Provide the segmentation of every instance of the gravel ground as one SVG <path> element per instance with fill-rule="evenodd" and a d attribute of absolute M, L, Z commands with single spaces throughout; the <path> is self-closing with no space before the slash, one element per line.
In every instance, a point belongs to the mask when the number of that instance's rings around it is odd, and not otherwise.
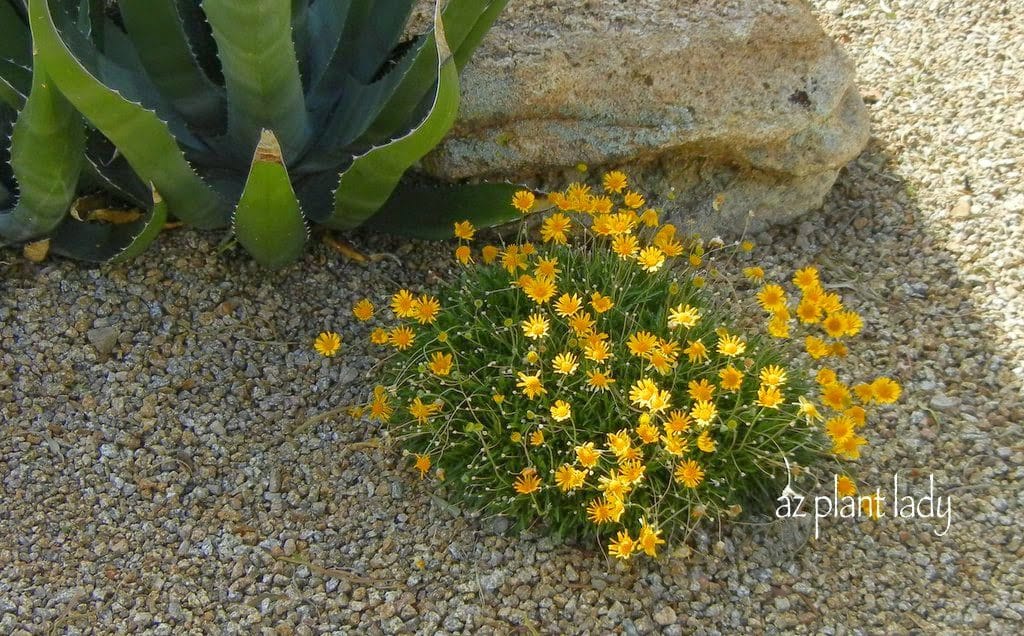
<path fill-rule="evenodd" d="M 848 362 L 855 370 L 888 372 L 905 384 L 904 400 L 871 424 L 871 448 L 861 463 L 865 483 L 886 483 L 897 470 L 919 488 L 934 473 L 937 494 L 953 496 L 952 528 L 938 537 L 936 520 L 825 521 L 820 539 L 807 541 L 807 525 L 739 526 L 700 537 L 690 557 L 611 564 L 597 548 L 564 546 L 533 535 L 509 536 L 501 519 L 478 519 L 451 510 L 412 479 L 400 452 L 373 447 L 374 426 L 336 416 L 294 432 L 302 421 L 365 396 L 374 359 L 363 342 L 366 331 L 342 318 L 354 300 L 365 295 L 379 302 L 398 284 L 422 287 L 438 279 L 439 248 L 357 236 L 365 251 L 394 251 L 406 264 L 353 265 L 318 247 L 296 268 L 270 275 L 235 255 L 217 256 L 214 237 L 176 231 L 134 264 L 97 270 L 59 261 L 31 266 L 4 252 L 0 288 L 0 633 L 442 633 L 558 632 L 563 633 L 993 632 L 1020 633 L 1024 607 L 1022 515 L 1024 330 L 1024 195 L 1021 191 L 1024 57 L 1020 8 L 998 0 L 819 2 L 824 22 L 857 60 L 876 138 L 841 178 L 821 215 L 759 237 L 758 257 L 776 277 L 813 260 L 866 317 L 866 330 Z M 308 349 L 312 334 L 333 326 L 347 340 L 340 358 L 322 360 Z"/>

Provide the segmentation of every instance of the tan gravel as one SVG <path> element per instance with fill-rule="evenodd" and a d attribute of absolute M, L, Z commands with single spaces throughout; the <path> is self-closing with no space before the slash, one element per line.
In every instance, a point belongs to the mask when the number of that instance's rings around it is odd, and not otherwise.
<path fill-rule="evenodd" d="M 293 432 L 305 419 L 366 395 L 374 357 L 344 313 L 359 296 L 381 302 L 395 285 L 427 286 L 444 272 L 442 248 L 357 236 L 364 249 L 395 251 L 407 267 L 384 261 L 366 267 L 345 263 L 318 246 L 299 267 L 268 275 L 235 254 L 217 255 L 215 237 L 177 231 L 130 265 L 90 270 L 61 260 L 33 266 L 4 251 L 0 287 L 0 633 L 267 633 L 778 633 L 1020 632 L 1024 613 L 1022 564 L 1024 316 L 1024 195 L 1022 191 L 1024 28 L 1020 3 L 995 0 L 815 1 L 828 30 L 844 42 L 857 64 L 875 130 L 870 148 L 844 173 L 821 214 L 759 237 L 758 259 L 777 277 L 814 261 L 866 317 L 866 332 L 848 361 L 856 370 L 890 373 L 906 385 L 902 403 L 870 424 L 871 447 L 861 464 L 865 483 L 885 483 L 896 470 L 918 485 L 932 473 L 939 493 L 953 496 L 953 528 L 940 538 L 929 520 L 827 521 L 817 542 L 798 524 L 739 526 L 699 537 L 691 557 L 612 565 L 594 546 L 568 547 L 534 535 L 506 536 L 500 519 L 480 520 L 447 507 L 412 479 L 399 452 L 373 447 L 376 427 L 337 416 Z M 342 357 L 324 361 L 308 349 L 313 334 L 329 326 L 343 331 Z"/>

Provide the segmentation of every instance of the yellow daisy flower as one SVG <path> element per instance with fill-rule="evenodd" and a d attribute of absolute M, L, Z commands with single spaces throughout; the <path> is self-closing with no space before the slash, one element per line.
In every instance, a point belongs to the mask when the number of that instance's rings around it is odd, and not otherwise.
<path fill-rule="evenodd" d="M 571 405 L 563 400 L 557 400 L 550 408 L 550 416 L 556 421 L 563 421 L 569 419 L 571 416 Z"/>
<path fill-rule="evenodd" d="M 549 321 L 540 314 L 533 314 L 526 320 L 522 321 L 522 330 L 527 337 L 533 339 L 538 339 L 547 335 L 549 327 Z"/>
<path fill-rule="evenodd" d="M 360 321 L 364 322 L 370 320 L 374 314 L 374 306 L 369 300 L 365 298 L 356 303 L 352 310 L 353 315 Z"/>
<path fill-rule="evenodd" d="M 627 342 L 627 347 L 634 356 L 643 357 L 647 357 L 655 348 L 658 344 L 658 338 L 654 334 L 645 331 L 641 331 L 631 335 Z"/>
<path fill-rule="evenodd" d="M 574 294 L 564 293 L 554 305 L 555 312 L 560 316 L 568 318 L 580 310 L 583 305 L 582 300 L 578 295 Z"/>
<path fill-rule="evenodd" d="M 419 471 L 421 480 L 424 479 L 431 466 L 431 461 L 428 455 L 415 454 L 414 468 Z"/>
<path fill-rule="evenodd" d="M 665 542 L 661 537 L 661 531 L 648 524 L 646 518 L 641 518 L 641 529 L 636 542 L 636 547 L 644 551 L 648 556 L 657 557 L 657 547 Z"/>
<path fill-rule="evenodd" d="M 412 317 L 413 309 L 416 300 L 409 290 L 402 289 L 392 297 L 391 307 L 395 314 L 400 318 L 407 318 Z"/>
<path fill-rule="evenodd" d="M 523 394 L 530 399 L 534 399 L 538 396 L 547 393 L 538 374 L 532 375 L 528 375 L 519 371 L 516 387 L 522 390 Z"/>
<path fill-rule="evenodd" d="M 384 328 L 378 327 L 373 330 L 370 335 L 370 342 L 377 345 L 383 345 L 388 343 L 389 339 L 388 331 Z"/>
<path fill-rule="evenodd" d="M 438 376 L 448 376 L 451 370 L 453 362 L 453 356 L 450 354 L 439 352 L 435 352 L 431 355 L 428 367 L 431 372 Z"/>
<path fill-rule="evenodd" d="M 818 270 L 812 266 L 808 266 L 796 271 L 792 281 L 794 285 L 802 290 L 815 286 L 819 284 L 819 279 Z"/>
<path fill-rule="evenodd" d="M 697 401 L 692 408 L 689 415 L 702 426 L 707 427 L 717 414 L 717 407 L 711 401 Z"/>
<path fill-rule="evenodd" d="M 761 385 L 758 390 L 758 397 L 753 404 L 766 408 L 773 408 L 777 409 L 783 401 L 783 398 L 780 389 L 776 386 Z"/>
<path fill-rule="evenodd" d="M 625 259 L 633 257 L 639 249 L 639 241 L 635 236 L 622 234 L 615 237 L 612 242 L 611 247 L 612 251 L 621 258 Z"/>
<path fill-rule="evenodd" d="M 605 371 L 599 370 L 591 370 L 587 372 L 587 384 L 591 389 L 600 391 L 603 390 L 609 390 L 615 379 L 608 375 Z"/>
<path fill-rule="evenodd" d="M 536 276 L 542 276 L 555 279 L 557 275 L 561 271 L 558 267 L 559 263 L 557 257 L 552 257 L 549 259 L 539 258 L 537 261 L 534 272 Z"/>
<path fill-rule="evenodd" d="M 608 551 L 611 556 L 625 560 L 629 559 L 636 545 L 636 544 L 631 538 L 626 530 L 620 530 L 615 540 L 609 543 Z"/>
<path fill-rule="evenodd" d="M 524 468 L 514 482 L 514 489 L 518 494 L 527 495 L 539 490 L 541 485 L 541 481 L 537 474 L 536 468 Z"/>
<path fill-rule="evenodd" d="M 777 387 L 785 384 L 787 380 L 787 373 L 785 369 L 777 365 L 770 365 L 761 369 L 758 377 L 763 385 Z"/>
<path fill-rule="evenodd" d="M 901 393 L 901 388 L 899 384 L 890 378 L 884 377 L 878 377 L 871 384 L 871 389 L 873 401 L 882 404 L 891 404 L 897 401 Z"/>
<path fill-rule="evenodd" d="M 585 468 L 589 469 L 595 467 L 600 459 L 601 451 L 596 449 L 591 441 L 582 445 L 576 446 L 574 449 L 579 464 Z"/>
<path fill-rule="evenodd" d="M 698 309 L 687 304 L 680 304 L 669 311 L 668 322 L 668 326 L 674 329 L 680 327 L 690 328 L 696 325 L 701 317 L 701 315 Z"/>
<path fill-rule="evenodd" d="M 641 194 L 629 190 L 624 196 L 623 202 L 628 207 L 635 210 L 644 206 L 646 202 L 644 198 Z"/>
<path fill-rule="evenodd" d="M 490 264 L 494 262 L 501 251 L 496 246 L 490 245 L 482 247 L 481 254 L 481 258 L 485 264 Z"/>
<path fill-rule="evenodd" d="M 412 311 L 410 315 L 422 324 L 430 324 L 434 322 L 441 309 L 440 302 L 436 298 L 423 294 L 413 304 Z"/>
<path fill-rule="evenodd" d="M 578 367 L 578 358 L 573 354 L 568 352 L 564 352 L 557 355 L 552 362 L 554 372 L 563 375 L 569 375 L 575 372 Z"/>
<path fill-rule="evenodd" d="M 334 332 L 326 331 L 328 332 L 321 332 L 314 341 L 313 346 L 317 352 L 326 357 L 334 356 L 340 348 L 341 344 L 340 336 Z"/>
<path fill-rule="evenodd" d="M 729 366 L 719 372 L 719 377 L 722 389 L 729 391 L 737 391 L 741 388 L 744 373 L 730 364 Z"/>
<path fill-rule="evenodd" d="M 705 379 L 698 381 L 690 381 L 688 384 L 688 393 L 691 398 L 696 401 L 703 401 L 707 402 L 711 401 L 714 391 L 717 388 Z"/>
<path fill-rule="evenodd" d="M 857 495 L 857 488 L 855 483 L 852 479 L 845 475 L 836 476 L 836 491 L 840 497 L 851 497 Z"/>
<path fill-rule="evenodd" d="M 737 335 L 731 335 L 727 334 L 719 338 L 716 348 L 719 354 L 731 357 L 742 355 L 746 349 L 746 343 Z"/>
<path fill-rule="evenodd" d="M 602 182 L 604 188 L 607 192 L 614 193 L 620 193 L 628 186 L 628 178 L 622 171 L 612 171 L 603 175 Z"/>
<path fill-rule="evenodd" d="M 602 296 L 600 292 L 594 292 L 590 297 L 590 306 L 598 313 L 603 313 L 615 305 L 610 296 Z"/>
<path fill-rule="evenodd" d="M 514 194 L 512 202 L 512 206 L 524 214 L 530 212 L 535 202 L 535 196 L 531 191 L 521 190 Z"/>
<path fill-rule="evenodd" d="M 660 269 L 665 262 L 665 254 L 657 247 L 651 246 L 642 250 L 636 257 L 638 263 L 644 271 L 652 273 Z"/>
<path fill-rule="evenodd" d="M 571 223 L 568 217 L 560 213 L 556 213 L 544 220 L 541 229 L 541 235 L 545 243 L 548 242 L 553 242 L 557 244 L 567 244 L 567 234 L 571 228 Z"/>
<path fill-rule="evenodd" d="M 772 312 L 782 309 L 786 306 L 786 298 L 784 290 L 778 285 L 774 284 L 769 284 L 762 287 L 756 297 L 764 310 Z"/>
<path fill-rule="evenodd" d="M 408 408 L 409 413 L 421 424 L 426 424 L 430 418 L 441 410 L 442 406 L 439 402 L 425 403 L 417 396 L 412 402 Z"/>
<path fill-rule="evenodd" d="M 403 326 L 392 329 L 389 335 L 389 343 L 397 349 L 400 350 L 404 350 L 410 347 L 415 339 L 415 335 L 412 330 Z"/>
<path fill-rule="evenodd" d="M 746 267 L 742 270 L 743 275 L 751 281 L 757 283 L 763 282 L 765 275 L 763 268 L 756 266 L 752 266 Z"/>
<path fill-rule="evenodd" d="M 466 220 L 467 221 L 455 222 L 454 225 L 454 236 L 463 240 L 472 240 L 475 232 L 475 229 L 473 225 L 470 221 Z"/>
<path fill-rule="evenodd" d="M 709 431 L 705 430 L 699 435 L 696 443 L 699 450 L 706 453 L 710 453 L 716 451 L 716 442 L 711 436 Z"/>
<path fill-rule="evenodd" d="M 674 474 L 676 481 L 689 488 L 697 488 L 704 479 L 705 473 L 698 463 L 692 460 L 689 460 L 678 465 Z"/>

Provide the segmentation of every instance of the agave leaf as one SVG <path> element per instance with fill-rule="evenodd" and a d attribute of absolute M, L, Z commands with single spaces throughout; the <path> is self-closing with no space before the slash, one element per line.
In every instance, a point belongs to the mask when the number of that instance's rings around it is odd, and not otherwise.
<path fill-rule="evenodd" d="M 333 215 L 325 221 L 325 225 L 337 229 L 349 229 L 359 225 L 379 210 L 391 195 L 405 171 L 437 145 L 454 123 L 457 116 L 459 97 L 459 81 L 458 74 L 445 37 L 441 13 L 441 0 L 436 0 L 434 22 L 438 82 L 432 106 L 423 121 L 407 134 L 354 158 L 352 165 L 342 173 L 335 196 L 335 210 Z"/>
<path fill-rule="evenodd" d="M 8 73 L 6 65 L 11 64 L 0 59 L 0 105 L 5 105 L 18 110 L 23 108 L 26 95 L 15 86 L 13 82 L 9 82 L 7 78 Z"/>
<path fill-rule="evenodd" d="M 300 206 L 293 190 L 276 136 L 270 130 L 263 130 L 254 156 L 248 178 L 234 215 L 234 232 L 238 240 L 259 263 L 269 268 L 277 268 L 292 262 L 302 253 L 308 232 Z"/>
<path fill-rule="evenodd" d="M 316 44 L 311 52 L 310 67 L 310 78 L 307 103 L 311 112 L 318 113 L 332 107 L 338 98 L 337 78 L 346 76 L 345 69 L 351 58 L 351 54 L 359 27 L 366 20 L 373 0 L 318 0 L 312 5 L 310 19 L 311 37 Z"/>
<path fill-rule="evenodd" d="M 161 92 L 168 96 L 175 107 L 195 129 L 215 129 L 223 124 L 225 106 L 223 92 L 206 77 L 189 47 L 184 28 L 175 0 L 121 0 L 118 5 L 127 30 L 128 37 L 134 45 L 143 66 Z"/>
<path fill-rule="evenodd" d="M 183 21 L 183 26 L 189 46 L 205 75 L 217 86 L 223 86 L 224 80 L 217 54 L 217 47 L 212 35 L 212 31 L 201 6 L 203 0 L 176 0 L 178 12 Z"/>
<path fill-rule="evenodd" d="M 9 0 L 0 0 L 0 58 L 14 62 L 24 67 L 31 63 L 31 44 L 27 22 L 19 8 Z"/>
<path fill-rule="evenodd" d="M 32 88 L 24 109 L 14 124 L 11 142 L 11 165 L 21 194 L 15 209 L 0 214 L 0 234 L 13 241 L 21 241 L 48 233 L 61 222 L 74 195 L 82 165 L 82 157 L 84 150 L 84 130 L 81 120 L 71 105 L 54 86 L 42 65 L 36 64 Z"/>
<path fill-rule="evenodd" d="M 304 90 L 308 88 L 309 82 L 310 34 L 310 20 L 309 16 L 310 0 L 291 0 L 291 18 L 292 38 L 294 43 Z"/>
<path fill-rule="evenodd" d="M 295 49 L 291 36 L 291 0 L 205 0 L 203 4 L 216 41 L 225 79 L 228 101 L 228 130 L 232 138 L 244 148 L 254 147 L 263 128 L 275 130 L 287 160 L 294 158 L 305 147 L 311 133 Z"/>
<path fill-rule="evenodd" d="M 316 0 L 310 8 L 308 16 L 309 42 L 308 79 L 308 87 L 315 87 L 321 80 L 324 73 L 333 59 L 339 46 L 353 0 Z"/>
<path fill-rule="evenodd" d="M 410 56 L 407 63 L 394 68 L 391 73 L 401 73 L 401 79 L 362 139 L 369 141 L 384 139 L 394 131 L 404 129 L 419 110 L 424 97 L 436 81 L 437 51 L 434 35 L 430 33 Z M 456 52 L 455 58 L 456 68 L 461 71 L 460 61 L 473 49 L 509 0 L 493 0 L 489 3 L 476 0 L 451 0 L 444 11 L 443 18 L 446 36 L 452 51 Z"/>
<path fill-rule="evenodd" d="M 14 194 L 12 190 L 15 188 L 14 177 L 10 164 L 10 145 L 9 141 L 17 113 L 14 109 L 0 101 L 0 211 L 12 206 Z"/>
<path fill-rule="evenodd" d="M 399 42 L 412 10 L 413 3 L 409 0 L 375 0 L 372 9 L 359 27 L 359 31 L 349 58 L 349 65 L 345 70 L 365 83 L 370 83 L 389 57 Z"/>
<path fill-rule="evenodd" d="M 140 208 L 148 208 L 151 204 L 151 192 L 149 187 L 140 179 L 125 159 L 107 139 L 93 129 L 88 129 L 86 133 L 86 166 L 81 179 L 79 191 L 86 191 L 91 188 L 105 190 Z"/>
<path fill-rule="evenodd" d="M 136 102 L 153 111 L 168 127 L 180 145 L 193 152 L 202 152 L 206 147 L 192 132 L 173 105 L 153 82 L 138 56 L 136 49 L 121 29 L 105 18 L 99 43 L 79 31 L 69 16 L 59 10 L 61 0 L 47 0 L 58 9 L 51 14 L 64 45 L 83 67 L 106 87 L 118 93 L 127 100 Z"/>
<path fill-rule="evenodd" d="M 195 174 L 188 164 L 166 124 L 153 112 L 129 100 L 106 86 L 87 70 L 66 45 L 56 28 L 47 0 L 29 0 L 30 19 L 35 47 L 60 90 L 88 121 L 115 145 L 140 177 L 154 184 L 166 200 L 171 212 L 183 221 L 203 229 L 223 226 L 227 219 L 225 202 Z"/>
<path fill-rule="evenodd" d="M 120 224 L 83 222 L 69 217 L 57 228 L 52 237 L 51 251 L 72 258 L 89 262 L 121 262 L 138 256 L 156 239 L 167 220 L 168 205 L 154 188 L 151 192 L 151 203 L 147 212 L 134 222 Z"/>
<path fill-rule="evenodd" d="M 102 44 L 106 27 L 104 0 L 78 0 L 77 18 L 76 22 L 79 32 L 93 42 L 97 46 Z"/>
<path fill-rule="evenodd" d="M 416 238 L 439 240 L 451 238 L 453 225 L 456 221 L 471 220 L 478 226 L 489 227 L 513 221 L 522 216 L 511 204 L 512 196 L 523 187 L 505 183 L 486 183 L 473 185 L 401 185 L 380 211 L 367 222 L 367 227 L 383 232 Z"/>

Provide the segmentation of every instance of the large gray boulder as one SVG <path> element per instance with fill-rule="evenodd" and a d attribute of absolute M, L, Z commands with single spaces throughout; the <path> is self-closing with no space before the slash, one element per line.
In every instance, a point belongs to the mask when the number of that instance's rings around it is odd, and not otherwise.
<path fill-rule="evenodd" d="M 422 164 L 427 172 L 447 179 L 488 178 L 523 180 L 552 187 L 563 186 L 581 161 L 594 170 L 623 166 L 684 227 L 731 236 L 788 220 L 819 207 L 842 166 L 860 153 L 868 138 L 868 122 L 849 59 L 821 28 L 806 1 L 799 0 L 512 0 L 464 73 L 461 118 L 447 139 Z"/>

